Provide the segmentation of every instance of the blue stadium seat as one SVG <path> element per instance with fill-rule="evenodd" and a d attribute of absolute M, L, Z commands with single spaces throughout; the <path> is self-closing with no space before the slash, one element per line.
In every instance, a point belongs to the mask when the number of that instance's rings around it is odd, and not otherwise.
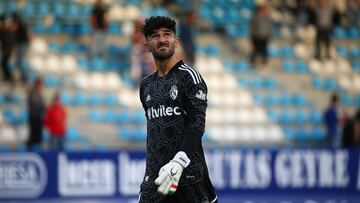
<path fill-rule="evenodd" d="M 305 74 L 309 73 L 309 69 L 308 64 L 301 60 L 299 61 L 298 62 L 296 66 L 297 71 L 295 72 Z"/>
<path fill-rule="evenodd" d="M 3 116 L 5 121 L 10 124 L 17 124 L 17 116 L 14 110 L 7 108 L 3 110 Z"/>
<path fill-rule="evenodd" d="M 64 91 L 60 92 L 60 98 L 61 100 L 64 105 L 72 105 L 73 103 L 72 96 L 67 92 L 62 92 Z"/>
<path fill-rule="evenodd" d="M 110 150 L 108 146 L 104 144 L 96 144 L 95 147 L 95 151 L 100 152 L 106 152 Z"/>
<path fill-rule="evenodd" d="M 27 150 L 26 146 L 23 144 L 19 144 L 21 145 L 18 145 L 15 147 L 15 151 L 18 152 L 26 152 Z"/>
<path fill-rule="evenodd" d="M 94 122 L 103 122 L 104 120 L 103 115 L 100 111 L 95 109 L 91 109 L 88 115 L 89 120 L 93 121 Z"/>
<path fill-rule="evenodd" d="M 319 77 L 314 76 L 313 78 L 312 76 L 312 87 L 315 89 L 323 89 L 324 83 Z"/>
<path fill-rule="evenodd" d="M 292 104 L 298 106 L 302 106 L 306 105 L 308 100 L 305 94 L 303 93 L 297 93 L 293 95 L 292 96 Z"/>
<path fill-rule="evenodd" d="M 322 123 L 322 114 L 319 110 L 315 109 L 312 109 L 310 112 L 310 119 L 313 124 L 318 124 Z"/>
<path fill-rule="evenodd" d="M 6 104 L 5 103 L 5 99 L 4 95 L 0 92 L 0 105 Z"/>
<path fill-rule="evenodd" d="M 285 58 L 290 57 L 294 57 L 295 55 L 292 47 L 288 45 L 286 45 L 282 47 L 281 50 L 281 56 L 283 57 L 287 57 Z"/>
<path fill-rule="evenodd" d="M 0 144 L 0 152 L 10 152 L 11 150 L 9 146 L 8 145 Z"/>
<path fill-rule="evenodd" d="M 79 91 L 77 92 L 76 92 L 73 98 L 73 101 L 75 105 L 87 105 L 88 103 L 88 96 L 83 92 Z"/>
<path fill-rule="evenodd" d="M 138 110 L 140 111 L 136 111 L 133 116 L 133 119 L 132 120 L 136 123 L 141 124 L 146 122 L 146 119 L 145 114 L 143 110 Z"/>
<path fill-rule="evenodd" d="M 18 122 L 18 124 L 25 124 L 28 120 L 28 113 L 27 109 L 23 108 L 22 108 L 18 114 L 17 120 Z"/>
<path fill-rule="evenodd" d="M 282 106 L 288 106 L 292 104 L 292 99 L 291 95 L 285 92 L 279 95 L 279 104 Z"/>
<path fill-rule="evenodd" d="M 309 138 L 308 134 L 309 136 L 309 134 L 307 129 L 303 128 L 299 128 L 295 130 L 295 139 L 301 141 L 307 141 Z"/>
<path fill-rule="evenodd" d="M 289 73 L 295 73 L 296 71 L 296 69 L 294 63 L 290 60 L 284 60 L 282 66 L 284 72 Z"/>
<path fill-rule="evenodd" d="M 118 121 L 118 113 L 112 110 L 113 109 L 108 109 L 105 113 L 104 117 L 104 121 L 110 123 L 114 123 Z"/>
<path fill-rule="evenodd" d="M 360 48 L 357 46 L 352 46 L 349 50 L 349 55 L 351 58 L 355 58 L 360 57 Z"/>
<path fill-rule="evenodd" d="M 81 141 L 82 139 L 82 137 L 80 133 L 77 129 L 73 127 L 69 127 L 66 135 L 66 140 L 70 142 L 72 142 Z"/>
<path fill-rule="evenodd" d="M 65 3 L 62 2 L 64 1 L 57 1 L 55 2 L 54 3 L 54 9 L 53 11 L 56 16 L 60 17 L 64 15 L 65 11 Z"/>
<path fill-rule="evenodd" d="M 105 64 L 106 64 L 105 60 L 103 58 L 97 57 L 92 60 L 90 62 L 89 66 L 91 70 L 100 71 L 104 71 L 106 66 Z"/>
<path fill-rule="evenodd" d="M 290 141 L 294 140 L 294 139 L 296 135 L 296 134 L 295 130 L 291 127 L 285 127 L 284 130 L 284 136 L 285 140 Z"/>
<path fill-rule="evenodd" d="M 70 54 L 76 53 L 77 51 L 76 43 L 72 41 L 67 41 L 63 43 L 61 49 L 63 53 Z"/>
<path fill-rule="evenodd" d="M 297 110 L 295 114 L 295 122 L 299 123 L 300 124 L 306 123 L 308 120 L 308 116 L 304 111 L 300 109 L 301 110 Z"/>
<path fill-rule="evenodd" d="M 265 105 L 273 106 L 278 105 L 279 101 L 278 102 L 278 98 L 277 96 L 272 94 L 267 94 L 269 95 L 266 95 L 264 102 Z"/>
<path fill-rule="evenodd" d="M 357 94 L 354 98 L 355 105 L 360 106 L 360 94 Z"/>
<path fill-rule="evenodd" d="M 338 88 L 336 80 L 333 78 L 327 77 L 329 78 L 325 78 L 324 83 L 324 90 L 333 91 L 337 89 Z"/>
<path fill-rule="evenodd" d="M 90 94 L 88 100 L 89 104 L 92 105 L 101 105 L 105 102 L 103 102 L 104 100 L 102 94 L 94 92 Z"/>
<path fill-rule="evenodd" d="M 109 33 L 113 35 L 117 35 L 118 36 L 122 34 L 121 31 L 121 25 L 117 23 L 111 23 L 109 26 Z"/>
<path fill-rule="evenodd" d="M 265 100 L 263 96 L 259 94 L 255 94 L 254 96 L 253 94 L 253 98 L 255 102 L 256 103 L 260 105 L 265 104 L 265 101 L 263 100 Z"/>
<path fill-rule="evenodd" d="M 339 56 L 344 57 L 348 57 L 348 51 L 346 47 L 342 45 L 337 45 L 336 47 L 336 51 Z"/>
<path fill-rule="evenodd" d="M 269 76 L 264 78 L 263 79 L 263 88 L 268 89 L 276 89 L 277 87 L 277 83 L 275 79 L 271 76 Z"/>
<path fill-rule="evenodd" d="M 61 53 L 61 45 L 59 45 L 59 43 L 55 41 L 50 41 L 48 44 L 48 46 L 51 52 L 56 53 Z"/>
<path fill-rule="evenodd" d="M 47 87 L 53 88 L 60 87 L 61 85 L 61 81 L 56 76 L 47 74 L 46 76 L 45 74 L 44 81 L 44 85 Z"/>
<path fill-rule="evenodd" d="M 122 110 L 121 112 L 117 114 L 118 118 L 118 121 L 121 123 L 126 123 L 131 122 L 132 118 L 131 120 L 131 116 L 130 113 L 126 110 Z"/>
<path fill-rule="evenodd" d="M 348 38 L 353 39 L 358 39 L 360 38 L 360 34 L 358 28 L 355 26 L 351 26 L 348 30 L 347 34 Z"/>
<path fill-rule="evenodd" d="M 280 114 L 279 121 L 280 122 L 285 124 L 286 123 L 292 123 L 294 121 L 294 117 L 292 113 L 286 110 L 285 110 Z"/>
<path fill-rule="evenodd" d="M 349 106 L 356 105 L 354 101 L 354 99 L 351 95 L 347 94 L 344 94 L 340 95 L 340 103 L 343 105 Z"/>
<path fill-rule="evenodd" d="M 333 36 L 338 39 L 345 39 L 347 34 L 346 33 L 345 29 L 342 27 L 336 27 L 334 33 L 333 31 Z"/>
<path fill-rule="evenodd" d="M 268 117 L 271 121 L 275 122 L 279 122 L 279 118 L 280 116 L 278 112 L 273 110 L 271 110 L 267 112 Z"/>
<path fill-rule="evenodd" d="M 321 141 L 325 140 L 326 136 L 326 135 L 325 131 L 323 127 L 316 127 L 312 129 L 311 136 L 314 141 Z"/>
<path fill-rule="evenodd" d="M 117 136 L 120 140 L 129 141 L 133 140 L 133 134 L 129 128 L 124 127 L 120 127 L 119 129 L 118 127 Z"/>
<path fill-rule="evenodd" d="M 108 105 L 109 106 L 114 106 L 119 104 L 118 100 L 116 95 L 112 93 L 107 93 L 104 97 L 104 104 Z"/>
<path fill-rule="evenodd" d="M 268 47 L 268 53 L 270 57 L 276 57 L 274 58 L 279 57 L 280 57 L 280 54 L 279 47 L 273 44 L 269 44 L 271 45 Z"/>
<path fill-rule="evenodd" d="M 235 61 L 234 68 L 237 72 L 245 72 L 249 70 L 250 68 L 250 66 L 248 62 L 243 60 L 240 60 L 236 62 Z"/>
<path fill-rule="evenodd" d="M 134 140 L 137 141 L 145 141 L 147 137 L 147 135 L 146 131 L 142 128 L 136 128 L 133 133 Z"/>

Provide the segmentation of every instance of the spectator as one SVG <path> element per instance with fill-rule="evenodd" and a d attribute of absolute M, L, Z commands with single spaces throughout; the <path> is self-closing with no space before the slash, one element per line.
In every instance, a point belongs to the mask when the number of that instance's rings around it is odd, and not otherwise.
<path fill-rule="evenodd" d="M 195 44 L 195 29 L 194 25 L 196 20 L 196 14 L 192 9 L 191 11 L 187 11 L 184 16 L 180 21 L 179 29 L 180 27 L 180 32 L 179 36 L 182 47 L 184 54 L 184 61 L 191 66 L 194 65 L 195 61 L 195 49 L 196 51 Z"/>
<path fill-rule="evenodd" d="M 325 111 L 323 116 L 325 127 L 326 125 L 327 139 L 327 144 L 335 148 L 336 148 L 340 147 L 341 143 L 340 133 L 339 116 L 339 102 L 338 95 L 334 93 L 331 97 L 331 100 L 329 105 Z"/>
<path fill-rule="evenodd" d="M 354 119 L 354 138 L 355 146 L 359 147 L 360 145 L 360 107 L 359 107 L 356 112 Z"/>
<path fill-rule="evenodd" d="M 92 43 L 91 48 L 92 56 L 100 56 L 105 54 L 106 48 L 107 30 L 108 26 L 107 11 L 107 7 L 104 5 L 102 0 L 96 0 L 96 1 L 93 7 L 90 17 L 90 24 L 92 28 Z"/>
<path fill-rule="evenodd" d="M 40 145 L 42 142 L 43 119 L 44 109 L 45 111 L 43 96 L 42 97 L 42 92 L 43 84 L 42 79 L 39 78 L 35 80 L 35 81 L 28 94 L 27 102 L 29 115 L 28 122 L 29 120 L 29 129 L 30 135 L 28 140 L 27 145 L 28 150 L 32 150 L 34 144 Z"/>
<path fill-rule="evenodd" d="M 349 114 L 345 112 L 341 120 L 342 120 L 342 146 L 346 148 L 352 147 L 355 146 L 355 141 L 354 126 L 354 122 L 350 115 Z"/>
<path fill-rule="evenodd" d="M 53 100 L 51 104 L 46 111 L 44 119 L 44 124 L 48 130 L 50 135 L 49 149 L 52 150 L 58 151 L 62 151 L 64 148 L 64 140 L 66 132 L 66 111 L 64 105 L 61 103 L 59 94 L 60 93 L 56 92 L 53 98 Z"/>
<path fill-rule="evenodd" d="M 15 35 L 16 57 L 16 62 L 17 68 L 19 68 L 21 75 L 21 81 L 25 84 L 26 84 L 28 79 L 28 74 L 27 76 L 28 71 L 26 67 L 26 62 L 25 64 L 26 59 L 26 55 L 30 41 L 30 33 L 28 27 L 21 17 L 18 13 L 14 12 L 13 14 L 12 12 L 12 29 Z"/>
<path fill-rule="evenodd" d="M 267 52 L 267 48 L 269 41 L 271 37 L 272 23 L 271 19 L 268 13 L 268 9 L 267 5 L 263 4 L 263 5 L 259 6 L 255 9 L 255 13 L 250 23 L 250 30 L 252 43 L 253 47 L 253 51 L 250 58 L 250 61 L 254 64 L 258 55 L 262 56 L 262 63 L 265 64 L 267 63 L 268 56 Z"/>
<path fill-rule="evenodd" d="M 0 18 L 0 37 L 1 57 L 1 65 L 3 77 L 3 80 L 7 82 L 12 83 L 14 79 L 11 72 L 9 64 L 9 62 L 13 48 L 14 44 L 13 34 L 9 26 L 6 22 L 6 18 L 5 15 L 1 15 Z"/>
<path fill-rule="evenodd" d="M 321 47 L 325 45 L 325 54 L 327 58 L 330 58 L 331 33 L 334 26 L 335 10 L 331 3 L 330 3 L 326 0 L 320 0 L 319 5 L 314 8 L 315 22 L 316 32 L 315 49 L 315 57 L 318 59 L 322 58 L 321 57 Z"/>

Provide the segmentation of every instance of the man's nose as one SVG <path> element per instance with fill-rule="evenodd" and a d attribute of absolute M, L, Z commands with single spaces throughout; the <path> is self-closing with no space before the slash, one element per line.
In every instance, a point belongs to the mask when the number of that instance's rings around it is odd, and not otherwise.
<path fill-rule="evenodd" d="M 160 34 L 159 38 L 159 42 L 164 42 L 165 40 L 165 38 L 163 34 Z"/>

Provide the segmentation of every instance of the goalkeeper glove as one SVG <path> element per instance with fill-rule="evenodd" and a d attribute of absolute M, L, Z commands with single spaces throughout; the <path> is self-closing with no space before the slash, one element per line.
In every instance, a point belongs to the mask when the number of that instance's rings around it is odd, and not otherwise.
<path fill-rule="evenodd" d="M 190 164 L 190 160 L 187 156 L 185 152 L 179 151 L 175 156 L 169 163 L 165 165 L 160 169 L 158 178 L 154 181 L 159 186 L 157 190 L 160 193 L 164 195 L 171 195 L 175 193 L 182 173 L 184 168 L 185 168 Z"/>

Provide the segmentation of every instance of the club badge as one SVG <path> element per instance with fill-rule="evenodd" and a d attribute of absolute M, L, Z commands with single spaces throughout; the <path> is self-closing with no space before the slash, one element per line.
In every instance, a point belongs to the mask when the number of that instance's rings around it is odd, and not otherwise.
<path fill-rule="evenodd" d="M 175 100 L 178 94 L 178 90 L 176 86 L 174 84 L 171 88 L 170 93 L 170 97 L 174 100 Z"/>

